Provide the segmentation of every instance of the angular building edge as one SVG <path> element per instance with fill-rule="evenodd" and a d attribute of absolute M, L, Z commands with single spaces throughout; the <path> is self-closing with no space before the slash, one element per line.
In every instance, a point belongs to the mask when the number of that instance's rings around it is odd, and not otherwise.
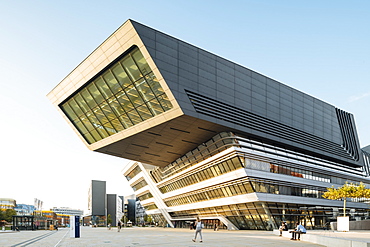
<path fill-rule="evenodd" d="M 91 150 L 137 161 L 130 164 L 124 174 L 148 213 L 164 226 L 183 227 L 200 215 L 208 225 L 218 224 L 228 229 L 274 229 L 284 220 L 293 226 L 295 222 L 304 222 L 309 228 L 322 227 L 338 215 L 341 202 L 321 199 L 322 193 L 333 184 L 338 187 L 346 181 L 364 183 L 369 186 L 369 152 L 360 148 L 353 115 L 281 83 L 175 38 L 129 19 L 59 84 L 47 96 L 84 143 Z M 164 96 L 168 97 L 170 107 L 157 114 L 145 120 L 131 98 L 130 108 L 120 105 L 125 112 L 132 111 L 133 107 L 142 120 L 118 132 L 89 143 L 75 123 L 61 109 L 61 105 L 79 93 L 98 78 L 134 46 L 138 47 L 150 69 L 152 77 L 158 81 Z M 357 220 L 368 216 L 366 200 L 351 202 L 347 205 Z M 155 108 L 145 99 L 152 93 L 144 93 L 138 81 L 132 80 L 136 95 L 153 113 Z M 122 116 L 114 115 L 112 101 L 105 99 L 108 110 L 101 108 L 102 116 L 113 122 Z M 141 75 L 140 80 L 149 85 L 151 80 L 136 63 Z M 100 123 L 91 125 L 99 131 L 109 132 L 109 128 Z M 95 114 L 91 108 L 82 114 Z M 84 106 L 75 98 L 80 111 Z M 108 88 L 109 81 L 102 79 Z M 131 67 L 124 67 L 127 73 Z M 120 94 L 111 88 L 113 94 Z M 121 91 L 129 92 L 122 86 Z M 162 98 L 155 96 L 160 103 Z"/>

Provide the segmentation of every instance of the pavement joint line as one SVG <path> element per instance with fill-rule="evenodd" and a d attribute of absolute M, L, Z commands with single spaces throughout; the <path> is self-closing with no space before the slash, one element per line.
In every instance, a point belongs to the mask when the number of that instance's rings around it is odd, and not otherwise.
<path fill-rule="evenodd" d="M 11 247 L 22 246 L 26 246 L 38 241 L 51 235 L 55 233 L 53 232 L 48 232 L 50 233 L 46 233 L 40 236 L 27 240 L 17 244 L 11 246 Z"/>
<path fill-rule="evenodd" d="M 67 234 L 68 233 L 71 231 L 70 230 L 66 231 L 66 233 L 64 235 L 58 242 L 54 247 L 57 247 L 65 237 Z"/>

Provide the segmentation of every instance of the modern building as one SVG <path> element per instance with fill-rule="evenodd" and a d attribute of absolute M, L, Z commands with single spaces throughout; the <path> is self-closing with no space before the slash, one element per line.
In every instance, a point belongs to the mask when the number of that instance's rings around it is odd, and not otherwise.
<path fill-rule="evenodd" d="M 328 186 L 342 186 L 346 182 L 362 182 L 369 186 L 369 152 L 360 147 L 353 115 L 325 102 L 235 63 L 129 19 L 86 58 L 49 93 L 48 97 L 81 140 L 90 150 L 132 160 L 123 172 L 145 209 L 159 224 L 185 228 L 197 215 L 204 219 L 207 228 L 216 224 L 229 229 L 275 229 L 284 219 L 292 227 L 295 222 L 301 222 L 308 228 L 323 227 L 341 213 L 343 202 L 323 199 L 322 195 Z M 354 220 L 368 217 L 368 205 L 361 199 L 347 203 L 348 212 Z"/>
<path fill-rule="evenodd" d="M 125 205 L 127 221 L 132 223 L 133 224 L 138 224 L 138 222 L 136 222 L 137 210 L 137 200 L 135 195 L 134 198 L 127 198 L 127 200 L 125 200 Z"/>
<path fill-rule="evenodd" d="M 18 216 L 19 215 L 32 215 L 33 213 L 36 209 L 37 208 L 33 205 L 23 204 L 17 204 L 17 206 L 13 209 L 16 210 Z"/>
<path fill-rule="evenodd" d="M 57 214 L 73 216 L 82 216 L 84 214 L 83 210 L 78 209 L 74 209 L 67 207 L 53 207 L 53 208 L 49 210 L 52 211 Z"/>
<path fill-rule="evenodd" d="M 121 220 L 124 214 L 124 203 L 123 205 L 124 200 L 123 196 L 119 196 L 116 194 L 108 194 L 106 195 L 107 199 L 107 216 L 110 215 L 112 220 L 111 226 L 117 226 L 118 221 L 122 221 Z"/>
<path fill-rule="evenodd" d="M 91 216 L 91 224 L 96 225 L 100 225 L 104 226 L 106 222 L 107 210 L 106 188 L 106 181 L 94 180 L 92 180 L 91 183 L 88 193 L 88 215 Z"/>
<path fill-rule="evenodd" d="M 0 198 L 0 210 L 5 211 L 7 209 L 13 209 L 15 208 L 17 204 L 16 205 L 16 200 L 15 200 L 11 198 Z"/>

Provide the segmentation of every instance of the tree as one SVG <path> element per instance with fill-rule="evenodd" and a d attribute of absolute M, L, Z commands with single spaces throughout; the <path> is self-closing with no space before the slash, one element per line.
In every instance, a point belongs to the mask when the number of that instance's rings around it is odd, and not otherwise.
<path fill-rule="evenodd" d="M 343 205 L 344 218 L 346 215 L 346 202 L 347 198 L 370 198 L 370 189 L 365 188 L 365 186 L 362 182 L 359 184 L 350 183 L 346 182 L 342 187 L 336 188 L 335 189 L 333 185 L 331 188 L 327 188 L 327 190 L 323 195 L 324 198 L 332 200 L 343 200 L 344 206 Z"/>
<path fill-rule="evenodd" d="M 0 220 L 5 220 L 5 221 L 10 223 L 11 221 L 12 223 L 12 216 L 17 214 L 15 210 L 13 209 L 7 209 L 4 211 L 0 210 Z"/>
<path fill-rule="evenodd" d="M 109 214 L 108 213 L 107 220 L 107 224 L 110 225 L 111 225 L 112 221 L 111 215 Z"/>

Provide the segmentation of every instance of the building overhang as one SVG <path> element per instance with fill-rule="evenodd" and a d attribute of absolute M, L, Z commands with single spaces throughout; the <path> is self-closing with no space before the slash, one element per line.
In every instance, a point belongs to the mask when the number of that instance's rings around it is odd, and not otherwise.
<path fill-rule="evenodd" d="M 225 131 L 225 127 L 207 121 L 184 115 L 164 122 L 157 125 L 150 125 L 150 123 L 142 123 L 148 128 L 138 131 L 135 129 L 128 129 L 121 132 L 118 136 L 117 141 L 113 142 L 108 140 L 101 140 L 105 143 L 97 143 L 91 146 L 95 151 L 111 155 L 158 166 L 165 166 L 182 156 L 189 151 L 194 149 L 200 144 L 210 139 L 217 133 Z M 130 136 L 126 132 L 132 133 Z M 120 138 L 124 136 L 126 138 Z"/>
<path fill-rule="evenodd" d="M 220 132 L 229 131 L 274 145 L 342 163 L 352 167 L 362 167 L 364 158 L 358 155 L 357 145 L 358 141 L 353 119 L 349 114 L 337 111 L 331 106 L 248 69 L 133 21 L 128 20 L 84 60 L 47 95 L 49 99 L 79 137 L 90 150 L 158 166 L 165 166 L 187 153 Z M 171 105 L 170 109 L 149 118 L 124 129 L 92 141 L 88 140 L 63 110 L 61 105 L 77 94 L 105 70 L 134 47 L 139 49 Z M 306 110 L 310 121 L 295 121 L 297 112 L 304 114 Z M 291 100 L 284 105 L 279 102 L 287 94 Z M 326 110 L 325 114 L 313 114 L 315 108 Z M 267 100 L 275 97 L 274 106 Z M 334 129 L 329 133 L 325 130 L 329 127 Z M 284 111 L 285 118 L 279 113 Z M 321 124 L 316 128 L 316 122 Z"/>

